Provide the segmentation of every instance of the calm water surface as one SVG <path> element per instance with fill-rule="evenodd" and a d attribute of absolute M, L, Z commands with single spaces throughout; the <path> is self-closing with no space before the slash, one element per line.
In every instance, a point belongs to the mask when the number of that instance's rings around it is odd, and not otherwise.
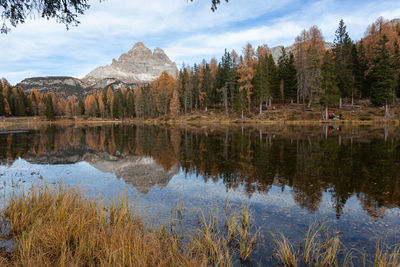
<path fill-rule="evenodd" d="M 0 194 L 2 206 L 6 203 L 12 191 L 29 189 L 31 185 L 46 183 L 78 186 L 86 195 L 112 200 L 126 194 L 132 203 L 144 216 L 148 222 L 154 225 L 163 224 L 169 225 L 172 217 L 177 228 L 184 236 L 191 232 L 198 224 L 199 215 L 208 213 L 212 207 L 214 214 L 224 220 L 224 208 L 227 197 L 234 208 L 249 205 L 261 234 L 253 259 L 249 264 L 272 264 L 274 260 L 267 256 L 272 254 L 273 244 L 271 233 L 283 233 L 299 245 L 310 224 L 323 221 L 340 233 L 341 239 L 346 248 L 373 252 L 377 241 L 393 244 L 400 242 L 400 129 L 395 127 L 377 128 L 366 127 L 294 126 L 203 128 L 190 127 L 184 128 L 140 126 L 121 126 L 80 127 L 50 127 L 36 130 L 0 131 Z M 183 199 L 183 218 L 177 219 L 174 212 L 179 198 Z"/>

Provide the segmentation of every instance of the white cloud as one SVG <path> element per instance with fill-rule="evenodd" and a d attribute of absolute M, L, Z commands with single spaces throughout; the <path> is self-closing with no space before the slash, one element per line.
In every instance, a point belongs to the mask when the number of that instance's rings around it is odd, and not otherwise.
<path fill-rule="evenodd" d="M 191 64 L 203 58 L 220 57 L 225 48 L 240 50 L 249 41 L 254 45 L 266 44 L 273 46 L 281 44 L 290 45 L 300 30 L 315 24 L 321 27 L 328 41 L 332 40 L 335 30 L 340 19 L 344 19 L 353 38 L 360 39 L 367 25 L 381 15 L 391 19 L 400 14 L 400 3 L 394 0 L 384 1 L 345 1 L 324 0 L 307 2 L 291 0 L 276 1 L 270 0 L 232 0 L 228 3 L 222 3 L 217 12 L 210 12 L 211 0 L 198 0 L 194 2 L 183 0 L 111 0 L 99 2 L 95 0 L 86 14 L 80 17 L 81 23 L 78 27 L 66 31 L 64 26 L 51 21 L 41 20 L 28 21 L 14 29 L 7 35 L 0 35 L 0 76 L 6 76 L 13 84 L 30 75 L 70 75 L 81 77 L 94 68 L 100 65 L 110 64 L 112 58 L 116 58 L 122 53 L 130 49 L 135 42 L 142 41 L 151 48 L 158 46 L 164 48 L 169 56 L 179 64 L 184 61 Z"/>

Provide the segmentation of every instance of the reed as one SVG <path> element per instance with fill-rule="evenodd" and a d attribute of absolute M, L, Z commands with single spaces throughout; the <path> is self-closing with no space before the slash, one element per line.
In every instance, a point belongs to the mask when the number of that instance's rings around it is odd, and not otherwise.
<path fill-rule="evenodd" d="M 126 196 L 122 196 L 116 201 L 105 206 L 101 201 L 83 197 L 79 190 L 45 186 L 40 188 L 34 188 L 26 194 L 13 194 L 8 205 L 2 212 L 3 220 L 8 222 L 10 229 L 7 238 L 15 240 L 17 245 L 12 253 L 6 253 L 4 249 L 0 249 L 0 266 L 231 266 L 234 258 L 244 261 L 251 260 L 259 235 L 253 221 L 253 215 L 245 204 L 241 209 L 233 209 L 226 200 L 225 208 L 225 220 L 222 225 L 212 205 L 206 216 L 199 211 L 199 226 L 186 242 L 175 232 L 172 216 L 170 229 L 163 226 L 156 229 L 145 225 L 139 216 L 128 203 Z M 274 257 L 277 264 L 290 267 L 305 266 L 354 266 L 352 260 L 356 258 L 352 252 L 344 254 L 339 236 L 329 231 L 325 224 L 314 224 L 309 227 L 301 244 L 297 248 L 286 236 L 271 234 L 275 245 Z M 378 242 L 374 254 L 370 256 L 360 253 L 363 260 L 360 266 L 387 267 L 400 266 L 400 248 L 397 246 L 389 247 Z M 339 264 L 339 255 L 345 255 Z"/>
<path fill-rule="evenodd" d="M 2 261 L 2 265 L 17 266 L 173 266 L 202 265 L 197 258 L 193 257 L 183 249 L 179 239 L 175 237 L 164 227 L 153 229 L 144 225 L 138 216 L 134 214 L 126 199 L 122 197 L 117 201 L 105 207 L 101 202 L 83 198 L 80 192 L 72 189 L 68 190 L 45 187 L 32 190 L 26 195 L 12 196 L 9 205 L 4 211 L 4 216 L 10 225 L 10 237 L 17 241 L 18 246 L 11 255 L 7 265 Z"/>
<path fill-rule="evenodd" d="M 276 247 L 274 255 L 280 262 L 283 266 L 290 267 L 297 267 L 298 265 L 298 261 L 296 257 L 296 254 L 290 241 L 282 234 L 279 236 L 281 237 L 275 238 L 275 243 Z"/>
<path fill-rule="evenodd" d="M 400 266 L 400 248 L 397 246 L 392 247 L 388 247 L 379 242 L 376 247 L 374 261 L 372 266 L 375 267 L 396 267 Z"/>

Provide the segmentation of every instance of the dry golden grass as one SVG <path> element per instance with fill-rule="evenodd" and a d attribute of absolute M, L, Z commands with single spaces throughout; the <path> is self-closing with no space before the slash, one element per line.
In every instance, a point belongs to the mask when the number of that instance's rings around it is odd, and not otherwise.
<path fill-rule="evenodd" d="M 298 265 L 298 261 L 296 257 L 296 254 L 290 241 L 282 234 L 281 234 L 280 238 L 276 238 L 275 241 L 276 247 L 275 256 L 280 262 L 283 266 L 290 267 L 297 267 Z"/>
<path fill-rule="evenodd" d="M 169 232 L 165 226 L 154 229 L 144 225 L 138 215 L 133 212 L 126 198 L 122 197 L 117 201 L 108 205 L 103 205 L 100 201 L 84 198 L 80 192 L 72 189 L 44 187 L 35 188 L 25 195 L 13 195 L 8 205 L 2 213 L 3 219 L 9 223 L 10 229 L 8 238 L 14 239 L 17 245 L 12 253 L 6 253 L 4 249 L 0 249 L 0 266 L 231 266 L 234 255 L 245 261 L 250 259 L 257 241 L 258 233 L 254 228 L 252 215 L 247 206 L 239 210 L 232 210 L 227 201 L 225 208 L 226 217 L 224 227 L 220 227 L 218 217 L 213 215 L 213 210 L 206 216 L 200 216 L 200 226 L 185 245 L 172 228 Z M 300 266 L 353 266 L 351 253 L 345 254 L 343 262 L 339 265 L 339 254 L 342 254 L 339 237 L 328 232 L 323 223 L 310 226 L 301 245 L 297 250 L 283 234 L 274 238 L 276 247 L 274 255 L 278 265 L 295 267 Z M 400 266 L 400 250 L 398 246 L 388 247 L 378 243 L 371 262 L 361 264 L 363 266 L 386 267 Z"/>
<path fill-rule="evenodd" d="M 105 207 L 99 202 L 83 198 L 79 192 L 72 190 L 56 190 L 46 187 L 30 191 L 28 195 L 22 196 L 13 196 L 4 214 L 10 224 L 10 235 L 17 241 L 18 246 L 7 263 L 5 258 L 2 258 L 2 265 L 17 266 L 202 266 L 207 265 L 201 252 L 195 253 L 190 253 L 182 247 L 178 238 L 171 234 L 163 226 L 157 230 L 146 228 L 138 217 L 134 215 L 126 200 L 122 198 L 117 202 Z"/>

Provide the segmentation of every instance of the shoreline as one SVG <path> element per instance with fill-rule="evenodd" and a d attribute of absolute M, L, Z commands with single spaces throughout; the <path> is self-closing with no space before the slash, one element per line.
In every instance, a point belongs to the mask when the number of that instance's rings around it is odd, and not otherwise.
<path fill-rule="evenodd" d="M 400 126 L 400 119 L 350 120 L 264 120 L 249 118 L 243 120 L 239 119 L 230 118 L 211 119 L 186 117 L 182 116 L 177 118 L 157 118 L 140 120 L 142 119 L 117 119 L 86 118 L 80 117 L 75 119 L 71 118 L 57 118 L 56 120 L 50 121 L 43 117 L 11 117 L 0 120 L 0 129 L 6 129 L 18 127 L 25 128 L 34 128 L 42 126 L 49 126 L 53 125 L 66 126 L 71 126 L 75 125 L 79 126 L 92 125 L 90 126 L 115 124 L 133 125 L 142 124 L 151 125 L 188 126 L 236 126 L 240 125 L 247 126 L 254 126 L 258 125 L 262 126 L 275 125 L 347 125 L 366 126 L 370 125 L 375 126 Z"/>

